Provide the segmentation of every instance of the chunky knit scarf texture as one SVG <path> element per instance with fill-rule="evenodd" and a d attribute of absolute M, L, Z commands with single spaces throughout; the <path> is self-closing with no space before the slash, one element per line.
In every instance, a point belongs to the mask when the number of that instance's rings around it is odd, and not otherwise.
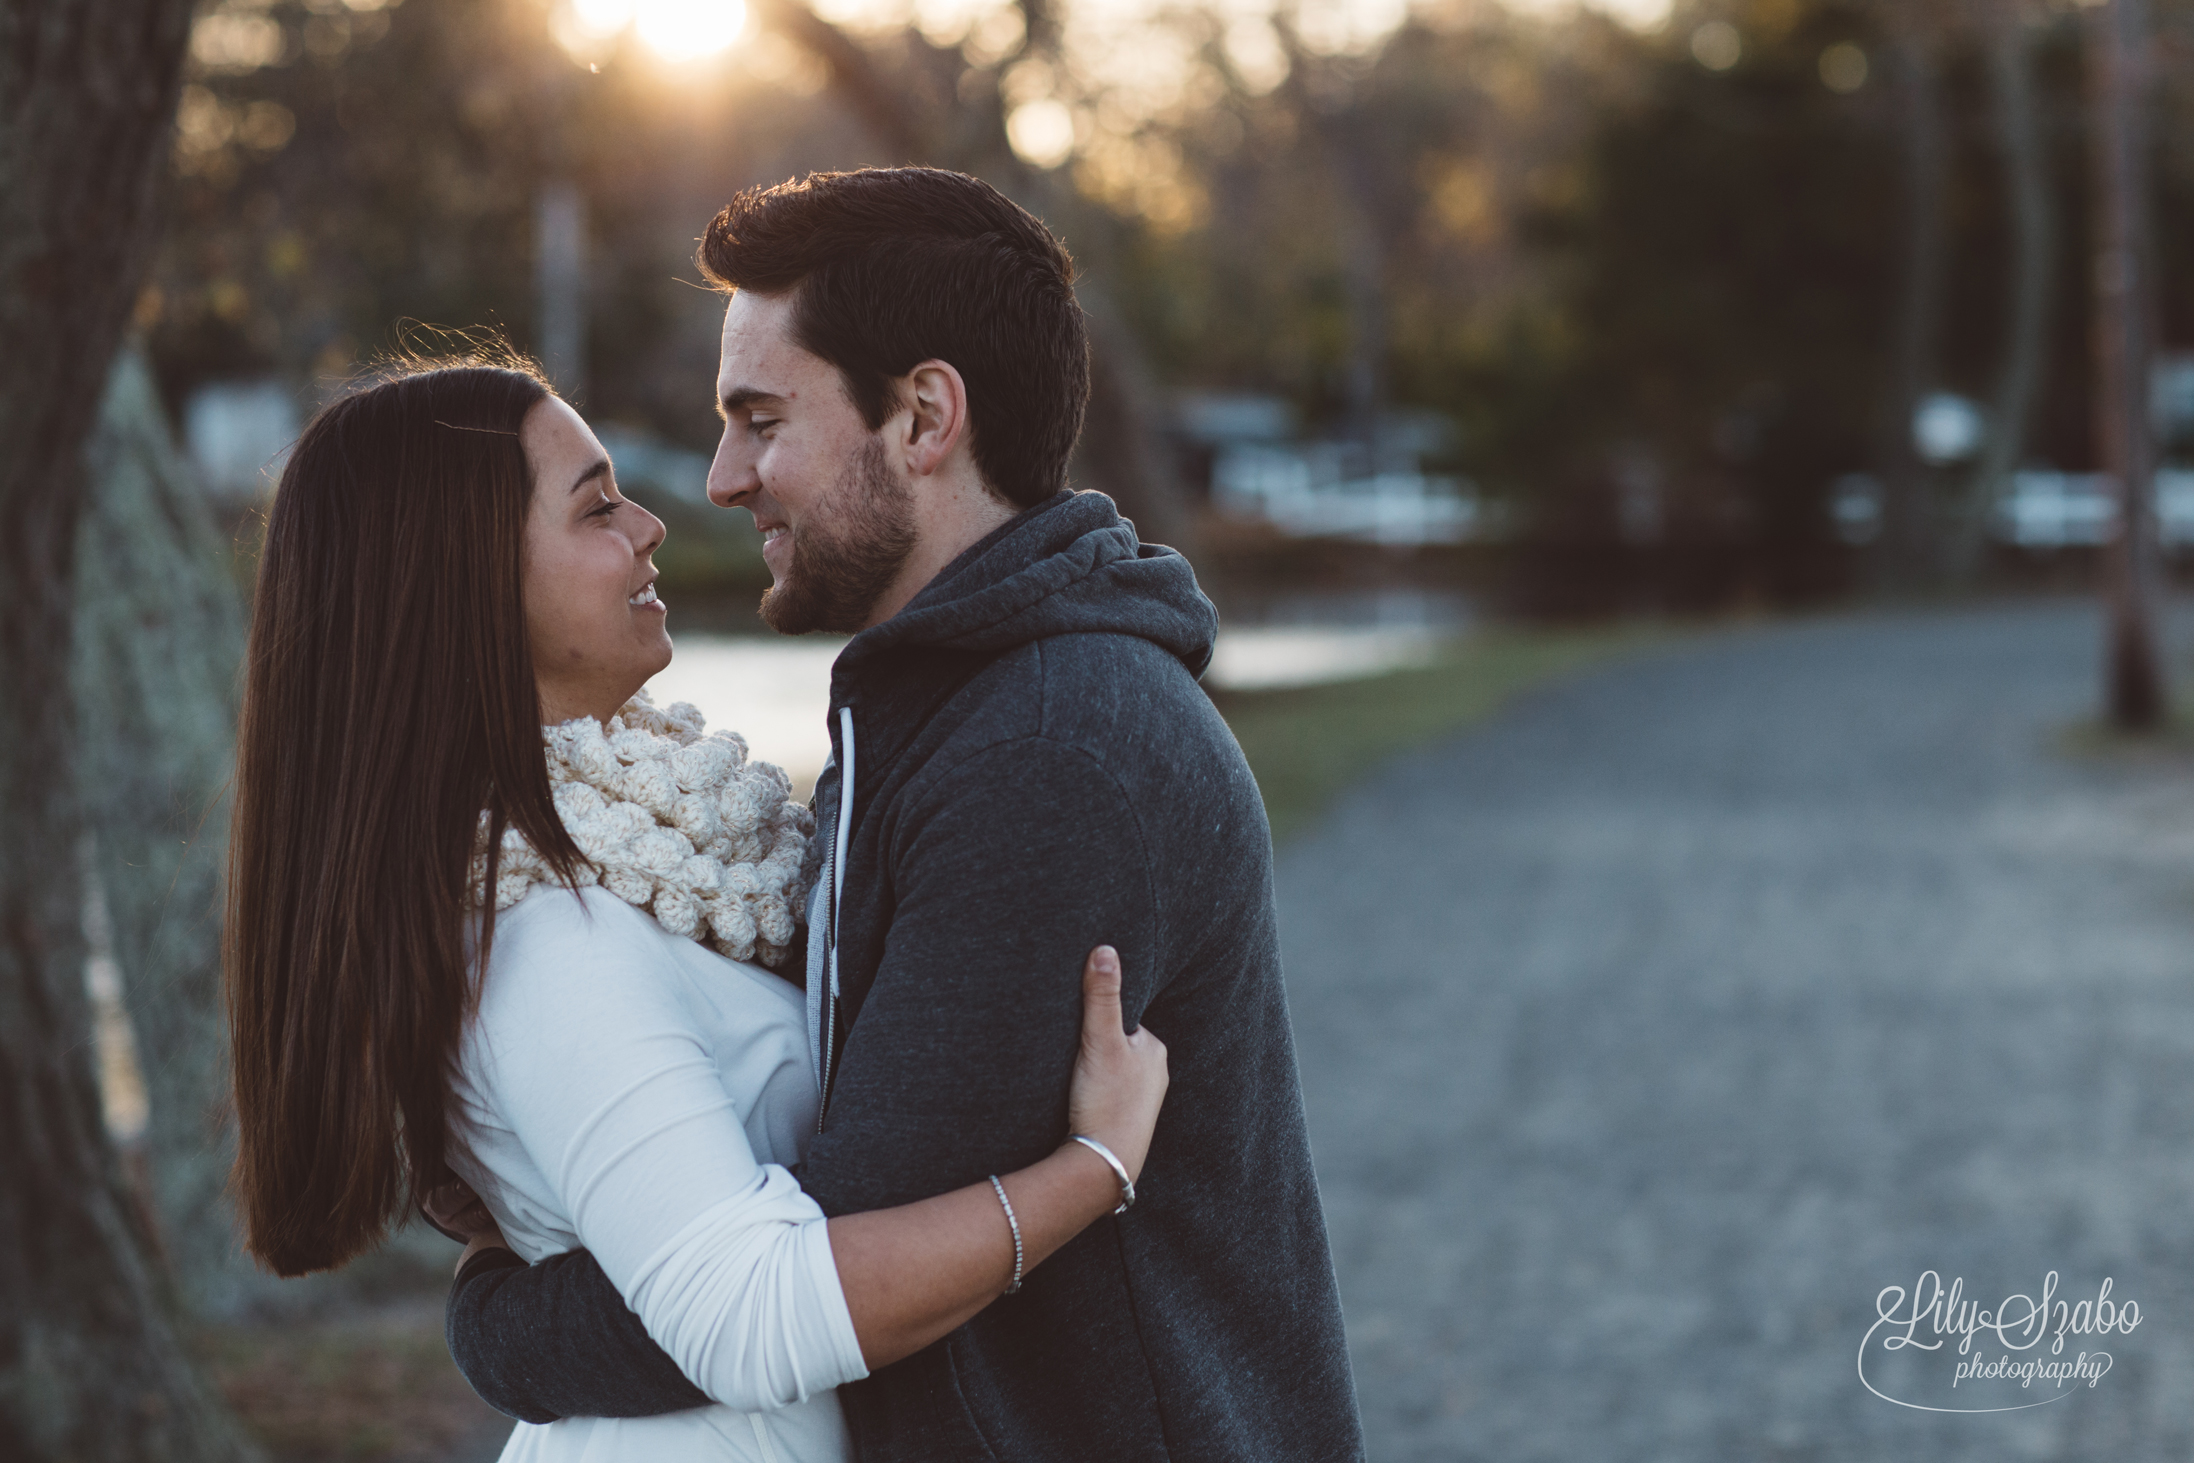
<path fill-rule="evenodd" d="M 728 957 L 777 967 L 785 961 L 817 862 L 812 811 L 790 798 L 789 778 L 774 764 L 749 760 L 744 738 L 725 730 L 707 734 L 703 714 L 686 702 L 659 709 L 643 691 L 604 726 L 589 716 L 543 729 L 555 806 L 583 857 L 578 883 L 595 884 L 650 913 L 671 933 L 696 939 Z M 556 875 L 516 828 L 504 832 L 494 891 L 495 909 L 506 910 Z M 484 901 L 487 858 L 485 814 L 473 868 L 474 895 Z"/>

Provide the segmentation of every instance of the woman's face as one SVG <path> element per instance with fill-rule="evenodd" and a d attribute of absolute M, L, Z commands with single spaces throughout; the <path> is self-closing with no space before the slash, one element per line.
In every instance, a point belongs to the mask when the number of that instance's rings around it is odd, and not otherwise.
<path fill-rule="evenodd" d="M 526 415 L 519 435 L 535 483 L 526 530 L 524 600 L 542 718 L 549 725 L 585 715 L 606 721 L 673 658 L 664 605 L 655 597 L 652 552 L 664 539 L 663 523 L 619 494 L 609 459 L 590 429 L 568 404 L 552 396 L 536 404 Z"/>

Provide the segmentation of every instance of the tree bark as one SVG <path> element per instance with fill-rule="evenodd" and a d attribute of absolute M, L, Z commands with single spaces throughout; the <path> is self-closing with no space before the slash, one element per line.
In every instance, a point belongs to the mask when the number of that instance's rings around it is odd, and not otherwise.
<path fill-rule="evenodd" d="M 2154 462 L 2149 393 L 2152 339 L 2147 230 L 2149 68 L 2146 53 L 2146 7 L 2142 0 L 2105 0 L 2086 13 L 2093 161 L 2097 378 L 2096 425 L 2104 468 L 2116 481 L 2120 507 L 2118 532 L 2105 551 L 2107 618 L 2105 697 L 2108 719 L 2130 732 L 2152 729 L 2163 721 L 2166 704 L 2156 629 L 2161 577 L 2152 493 Z"/>
<path fill-rule="evenodd" d="M 1990 0 L 1984 20 L 1998 144 L 2005 173 L 2014 258 L 2007 304 L 2004 355 L 1991 413 L 1991 430 L 1952 531 L 1950 567 L 1954 581 L 1970 582 L 1979 570 L 1989 512 L 2004 493 L 2024 454 L 2032 411 L 2046 366 L 2056 243 L 2055 216 L 2036 114 L 2030 28 L 2017 0 Z"/>
<path fill-rule="evenodd" d="M 87 455 L 90 481 L 77 555 L 78 596 L 73 677 L 81 733 L 79 781 L 146 1085 L 150 1118 L 145 1137 L 153 1207 L 166 1260 L 190 1313 L 233 1317 L 280 1284 L 244 1257 L 225 1190 L 234 1148 L 227 1103 L 226 1034 L 220 1000 L 220 921 L 244 618 L 227 551 L 194 473 L 176 449 L 144 359 L 127 347 L 116 359 Z"/>
<path fill-rule="evenodd" d="M 90 1061 L 74 727 L 69 680 L 75 551 L 86 435 L 146 261 L 191 11 L 189 0 L 0 0 L 0 442 L 0 513 L 10 527 L 0 538 L 0 872 L 0 1174 L 0 1454 L 12 1459 L 235 1460 L 253 1453 L 185 1357 L 104 1127 Z"/>

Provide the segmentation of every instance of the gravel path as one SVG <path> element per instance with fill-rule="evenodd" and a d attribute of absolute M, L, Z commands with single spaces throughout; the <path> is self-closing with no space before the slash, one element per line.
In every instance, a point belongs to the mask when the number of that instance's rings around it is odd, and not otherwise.
<path fill-rule="evenodd" d="M 1280 858 L 1280 901 L 1304 1080 L 1373 1463 L 1421 1460 L 2181 1459 L 2194 1452 L 2194 764 L 2180 755 L 2063 752 L 2065 729 L 2092 710 L 2098 628 L 2084 607 L 2055 603 L 1954 614 L 1847 617 L 1737 632 L 1654 653 L 1535 695 L 1471 735 L 1385 768 Z M 1881 1289 L 1931 1268 L 1993 1298 L 2038 1290 L 2051 1269 L 2075 1301 L 2110 1276 L 2144 1323 L 2103 1343 L 2115 1365 L 2099 1385 L 2030 1411 L 1968 1417 L 1911 1411 L 1867 1395 L 1853 1366 Z M 1884 1380 L 1930 1406 L 1995 1406 L 2037 1400 L 2004 1383 L 1947 1387 L 1955 1343 Z"/>

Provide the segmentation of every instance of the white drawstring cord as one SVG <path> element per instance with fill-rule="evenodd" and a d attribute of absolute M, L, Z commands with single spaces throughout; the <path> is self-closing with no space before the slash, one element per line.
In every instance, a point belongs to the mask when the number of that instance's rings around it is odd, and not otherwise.
<path fill-rule="evenodd" d="M 837 832 L 832 857 L 830 927 L 828 933 L 827 992 L 821 1006 L 819 1097 L 816 1131 L 821 1132 L 829 1091 L 831 1069 L 834 1061 L 835 1011 L 839 997 L 838 942 L 845 865 L 850 842 L 855 786 L 855 738 L 851 706 L 840 707 L 841 748 L 840 753 L 840 801 Z M 810 931 L 811 940 L 818 932 Z"/>

